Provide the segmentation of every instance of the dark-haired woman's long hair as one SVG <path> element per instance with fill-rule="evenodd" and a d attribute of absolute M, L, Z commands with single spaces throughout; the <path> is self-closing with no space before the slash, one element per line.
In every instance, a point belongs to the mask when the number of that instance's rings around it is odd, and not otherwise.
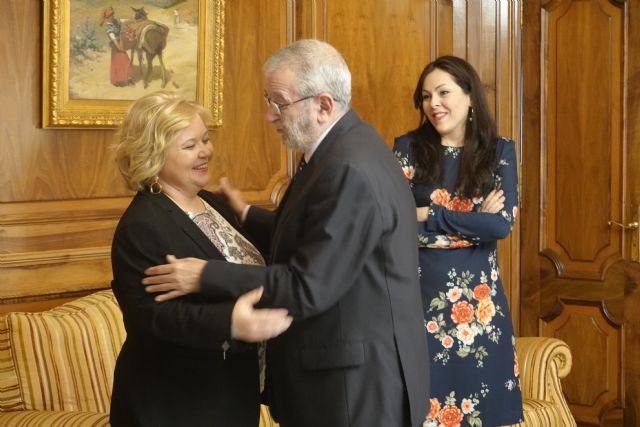
<path fill-rule="evenodd" d="M 439 182 L 442 177 L 442 157 L 441 136 L 427 118 L 422 107 L 423 101 L 423 84 L 426 77 L 436 69 L 447 72 L 462 89 L 464 93 L 470 95 L 471 105 L 465 128 L 464 143 L 459 174 L 456 185 L 456 192 L 470 198 L 488 193 L 494 186 L 493 171 L 496 159 L 497 133 L 495 122 L 491 116 L 482 83 L 477 73 L 471 65 L 463 59 L 453 56 L 441 56 L 426 66 L 421 74 L 414 93 L 414 103 L 416 108 L 420 110 L 420 126 L 412 132 L 412 150 L 414 154 L 416 168 L 413 183 L 433 185 Z"/>

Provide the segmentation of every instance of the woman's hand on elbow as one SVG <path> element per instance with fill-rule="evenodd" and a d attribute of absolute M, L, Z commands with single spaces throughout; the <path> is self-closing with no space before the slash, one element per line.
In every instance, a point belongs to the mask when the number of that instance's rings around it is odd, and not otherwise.
<path fill-rule="evenodd" d="M 426 207 L 417 207 L 416 209 L 417 217 L 417 221 L 422 222 L 428 221 L 428 217 L 430 209 L 428 206 L 424 206 Z"/>
<path fill-rule="evenodd" d="M 481 206 L 478 210 L 478 212 L 489 213 L 494 214 L 500 212 L 504 207 L 505 198 L 503 190 L 496 189 L 498 190 L 492 190 L 485 198 Z"/>

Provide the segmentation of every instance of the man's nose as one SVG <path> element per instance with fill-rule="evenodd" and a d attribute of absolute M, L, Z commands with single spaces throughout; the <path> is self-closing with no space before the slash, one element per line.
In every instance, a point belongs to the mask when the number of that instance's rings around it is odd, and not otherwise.
<path fill-rule="evenodd" d="M 269 106 L 266 111 L 265 115 L 268 122 L 272 123 L 280 119 L 280 114 L 279 114 L 275 111 L 273 107 Z"/>

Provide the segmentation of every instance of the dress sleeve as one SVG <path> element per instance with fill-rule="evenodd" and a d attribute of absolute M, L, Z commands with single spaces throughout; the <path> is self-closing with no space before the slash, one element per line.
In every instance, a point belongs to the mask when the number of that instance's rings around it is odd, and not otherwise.
<path fill-rule="evenodd" d="M 423 232 L 434 232 L 458 236 L 462 239 L 475 243 L 499 240 L 508 236 L 516 219 L 518 207 L 518 180 L 516 155 L 513 141 L 502 138 L 498 143 L 499 150 L 497 165 L 494 173 L 495 187 L 503 190 L 505 199 L 504 208 L 499 212 L 494 214 L 475 211 L 483 202 L 474 203 L 474 210 L 470 212 L 465 212 L 449 210 L 442 206 L 432 203 L 428 220 L 422 224 Z"/>
<path fill-rule="evenodd" d="M 413 179 L 415 172 L 414 160 L 411 154 L 410 145 L 410 141 L 408 137 L 404 136 L 396 138 L 394 142 L 393 151 L 395 155 L 401 166 L 403 172 L 408 181 L 409 185 L 411 185 L 411 180 Z"/>

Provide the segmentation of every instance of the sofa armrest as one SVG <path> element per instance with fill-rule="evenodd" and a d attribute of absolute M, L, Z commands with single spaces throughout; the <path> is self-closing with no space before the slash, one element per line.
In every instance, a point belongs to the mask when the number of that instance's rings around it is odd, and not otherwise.
<path fill-rule="evenodd" d="M 72 411 L 49 411 L 29 410 L 27 411 L 16 411 L 0 412 L 0 425 L 4 427 L 61 427 L 76 426 L 81 427 L 85 426 L 98 427 L 109 426 L 109 414 L 107 413 Z"/>
<path fill-rule="evenodd" d="M 516 346 L 521 379 L 521 387 L 523 399 L 533 399 L 543 401 L 552 402 L 562 417 L 564 426 L 577 426 L 570 411 L 562 390 L 561 379 L 568 375 L 572 366 L 572 357 L 571 352 L 567 344 L 559 339 L 547 337 L 521 337 L 516 339 Z"/>

